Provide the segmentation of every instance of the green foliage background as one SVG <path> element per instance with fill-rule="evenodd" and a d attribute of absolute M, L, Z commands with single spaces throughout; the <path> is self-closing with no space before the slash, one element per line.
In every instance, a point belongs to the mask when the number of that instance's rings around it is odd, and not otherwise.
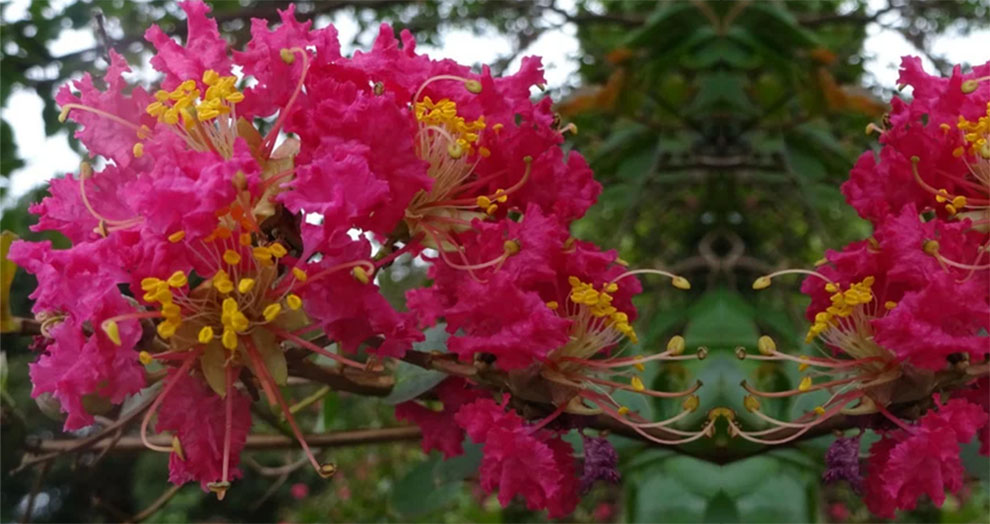
<path fill-rule="evenodd" d="M 964 33 L 990 15 L 986 1 L 868 4 L 864 1 L 748 2 L 658 2 L 630 1 L 557 3 L 552 0 L 525 2 L 342 1 L 299 2 L 299 16 L 320 17 L 343 13 L 357 21 L 365 38 L 382 20 L 413 31 L 421 42 L 437 42 L 448 29 L 469 28 L 480 34 L 502 34 L 512 42 L 514 52 L 493 65 L 501 71 L 541 35 L 575 23 L 581 48 L 579 82 L 556 93 L 561 120 L 578 128 L 569 145 L 585 154 L 605 188 L 598 204 L 574 228 L 575 235 L 617 250 L 634 267 L 663 267 L 689 277 L 694 287 L 687 294 L 647 278 L 638 327 L 644 352 L 661 346 L 670 335 L 684 333 L 690 347 L 704 345 L 711 351 L 708 360 L 647 370 L 658 390 L 679 388 L 699 377 L 705 384 L 699 416 L 714 405 L 729 405 L 741 413 L 740 379 L 768 388 L 787 389 L 797 385 L 795 369 L 735 360 L 736 346 L 753 347 L 759 334 L 771 334 L 788 350 L 801 347 L 804 302 L 788 282 L 756 295 L 748 284 L 774 268 L 810 266 L 825 250 L 868 235 L 871 229 L 845 203 L 838 189 L 859 152 L 877 145 L 862 132 L 868 122 L 880 120 L 893 86 L 866 86 L 863 65 L 866 24 L 879 20 L 904 36 L 947 73 L 948 64 L 930 52 L 931 37 L 950 30 Z M 250 468 L 222 503 L 188 485 L 148 521 L 458 521 L 501 522 L 546 520 L 516 504 L 505 509 L 479 491 L 473 478 L 480 454 L 474 447 L 454 462 L 423 456 L 417 444 L 401 442 L 328 450 L 341 472 L 328 484 L 304 468 L 287 475 L 263 476 Z M 821 487 L 822 456 L 830 436 L 723 465 L 616 438 L 622 459 L 623 485 L 596 487 L 572 518 L 577 521 L 772 522 L 872 520 L 860 501 L 844 486 Z M 32 2 L 26 19 L 3 22 L 0 103 L 5 105 L 14 89 L 32 89 L 47 102 L 44 117 L 48 134 L 60 130 L 52 91 L 78 72 L 99 70 L 105 46 L 112 46 L 136 63 L 148 57 L 140 36 L 152 21 L 181 36 L 185 29 L 175 5 L 159 2 Z M 93 454 L 63 458 L 45 473 L 34 521 L 97 521 L 126 519 L 149 505 L 167 489 L 165 456 L 149 453 L 130 455 L 111 453 L 99 459 Z M 29 396 L 27 339 L 3 336 L 1 520 L 21 519 L 38 471 L 10 473 L 33 438 L 60 436 L 60 423 L 45 417 Z M 330 392 L 300 415 L 305 426 L 316 432 L 395 425 L 391 406 L 380 400 Z M 951 498 L 941 511 L 924 502 L 898 519 L 907 522 L 984 522 L 990 508 L 986 463 L 968 455 L 973 480 L 964 499 Z M 213 2 L 215 14 L 235 46 L 245 43 L 250 17 L 273 19 L 285 2 Z M 52 57 L 49 45 L 66 29 L 99 29 L 97 10 L 105 17 L 106 36 L 95 49 Z M 37 190 L 3 209 L 2 228 L 31 239 L 26 206 L 44 194 Z M 383 282 L 387 293 L 399 303 L 404 290 L 423 283 L 423 275 L 400 263 Z M 0 173 L 5 178 L 21 165 L 5 114 L 0 131 Z M 31 278 L 20 272 L 10 298 L 15 314 L 28 315 Z M 746 454 L 754 449 L 718 440 L 689 446 L 690 454 L 716 457 L 726 446 Z M 270 466 L 296 461 L 297 452 L 253 452 L 254 461 Z M 255 432 L 284 432 L 284 423 L 271 416 L 256 423 Z M 782 402 L 767 409 L 784 418 L 801 408 Z M 296 399 L 316 392 L 316 385 L 293 388 Z M 670 406 L 636 406 L 662 415 Z M 400 380 L 423 381 L 400 368 Z M 291 494 L 304 488 L 309 494 L 298 500 Z M 849 513 L 840 519 L 836 503 Z"/>

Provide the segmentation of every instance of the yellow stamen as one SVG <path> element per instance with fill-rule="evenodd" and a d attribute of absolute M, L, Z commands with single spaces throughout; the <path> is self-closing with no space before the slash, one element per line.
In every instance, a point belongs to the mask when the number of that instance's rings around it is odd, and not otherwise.
<path fill-rule="evenodd" d="M 228 249 L 223 253 L 223 259 L 227 264 L 232 265 L 238 265 L 241 261 L 241 255 L 235 251 Z"/>
<path fill-rule="evenodd" d="M 242 278 L 239 282 L 237 288 L 240 294 L 245 294 L 251 291 L 255 284 L 255 279 L 249 278 Z"/>
<path fill-rule="evenodd" d="M 166 238 L 172 243 L 177 243 L 184 239 L 186 234 L 184 230 L 180 230 L 171 234 Z"/>
<path fill-rule="evenodd" d="M 293 276 L 300 282 L 306 282 L 308 277 L 305 271 L 298 267 L 293 267 L 292 272 Z"/>
<path fill-rule="evenodd" d="M 233 330 L 229 328 L 225 328 L 222 335 L 221 340 L 223 346 L 229 350 L 233 350 L 237 348 L 238 340 L 236 334 Z"/>
<path fill-rule="evenodd" d="M 154 360 L 152 356 L 149 352 L 145 351 L 139 351 L 139 360 L 141 364 L 146 366 L 150 364 Z"/>
<path fill-rule="evenodd" d="M 645 391 L 645 386 L 642 380 L 639 376 L 633 376 L 630 381 L 630 384 L 635 391 Z"/>
<path fill-rule="evenodd" d="M 366 270 L 361 266 L 355 266 L 351 272 L 353 277 L 359 282 L 363 284 L 368 284 L 370 281 L 370 277 Z"/>
<path fill-rule="evenodd" d="M 198 341 L 202 344 L 207 344 L 212 340 L 214 336 L 214 332 L 211 326 L 205 326 L 198 332 Z"/>
<path fill-rule="evenodd" d="M 806 376 L 802 378 L 802 379 L 799 385 L 798 390 L 803 392 L 807 391 L 811 388 L 813 384 L 811 376 Z"/>
<path fill-rule="evenodd" d="M 188 281 L 187 277 L 185 273 L 181 271 L 175 271 L 169 278 L 167 282 L 170 287 L 177 288 L 187 285 Z"/>
<path fill-rule="evenodd" d="M 302 305 L 302 299 L 298 295 L 294 294 L 289 294 L 286 298 L 286 302 L 289 308 L 294 311 L 300 309 Z"/>
<path fill-rule="evenodd" d="M 282 309 L 280 303 L 272 303 L 267 306 L 263 311 L 263 316 L 266 321 L 270 322 L 278 316 Z"/>

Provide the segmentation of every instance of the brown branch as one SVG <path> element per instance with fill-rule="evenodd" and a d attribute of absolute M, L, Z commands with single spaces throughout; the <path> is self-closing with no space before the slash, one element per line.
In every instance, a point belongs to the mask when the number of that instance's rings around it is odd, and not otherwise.
<path fill-rule="evenodd" d="M 400 441 L 417 440 L 421 438 L 420 428 L 413 426 L 399 426 L 387 428 L 355 430 L 305 435 L 304 437 L 308 445 L 315 448 L 330 448 Z M 294 448 L 299 445 L 297 441 L 282 435 L 248 435 L 245 445 L 246 450 L 264 450 Z M 36 452 L 64 454 L 79 449 L 78 439 L 52 439 L 40 441 L 34 448 Z M 128 436 L 121 438 L 113 448 L 114 452 L 134 452 L 143 451 L 147 449 L 138 436 Z M 147 438 L 153 445 L 171 446 L 172 436 L 157 435 Z M 105 439 L 89 447 L 100 449 L 110 444 Z"/>
<path fill-rule="evenodd" d="M 158 498 L 143 510 L 128 519 L 127 522 L 138 523 L 153 515 L 172 499 L 184 485 L 180 484 L 181 485 L 172 485 Z"/>

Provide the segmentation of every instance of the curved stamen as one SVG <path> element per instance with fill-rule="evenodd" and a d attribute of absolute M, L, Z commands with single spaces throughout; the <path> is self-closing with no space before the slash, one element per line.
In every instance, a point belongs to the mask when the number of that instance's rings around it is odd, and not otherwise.
<path fill-rule="evenodd" d="M 122 118 L 117 115 L 92 107 L 80 104 L 70 103 L 62 106 L 59 117 L 59 121 L 64 123 L 70 111 L 74 109 L 93 113 L 102 116 L 122 125 L 126 126 L 141 134 L 146 133 L 145 129 L 140 126 Z"/>
<path fill-rule="evenodd" d="M 610 283 L 614 283 L 633 275 L 642 274 L 654 274 L 664 276 L 670 278 L 675 287 L 686 290 L 690 288 L 690 283 L 683 277 L 664 270 L 654 269 L 639 269 L 635 270 L 631 270 L 623 273 L 611 280 Z"/>
<path fill-rule="evenodd" d="M 178 369 L 174 375 L 167 381 L 161 392 L 154 401 L 143 418 L 140 430 L 140 437 L 142 442 L 146 447 L 155 451 L 164 452 L 168 453 L 173 451 L 173 447 L 158 446 L 148 441 L 147 436 L 147 429 L 152 417 L 159 407 L 168 393 L 178 384 L 179 380 L 184 374 L 188 372 L 193 363 L 195 362 L 199 352 L 198 347 L 188 354 L 185 361 Z"/>
<path fill-rule="evenodd" d="M 282 60 L 291 63 L 286 57 L 298 53 L 301 57 L 303 61 L 301 75 L 291 96 L 285 107 L 280 111 L 278 119 L 266 136 L 264 140 L 267 152 L 266 156 L 270 156 L 276 139 L 290 112 L 304 84 L 310 64 L 310 60 L 307 51 L 298 47 L 282 50 Z"/>
<path fill-rule="evenodd" d="M 278 328 L 272 325 L 266 325 L 265 328 L 277 336 L 290 341 L 309 350 L 346 365 L 362 370 L 366 368 L 366 364 L 355 361 L 338 354 L 331 352 L 293 334 L 287 331 Z"/>

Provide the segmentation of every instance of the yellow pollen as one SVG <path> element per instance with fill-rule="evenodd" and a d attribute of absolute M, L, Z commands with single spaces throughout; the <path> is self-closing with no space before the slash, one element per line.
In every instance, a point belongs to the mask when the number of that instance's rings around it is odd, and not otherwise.
<path fill-rule="evenodd" d="M 302 305 L 302 300 L 298 295 L 294 294 L 289 294 L 286 298 L 286 302 L 289 308 L 294 311 L 300 309 Z"/>
<path fill-rule="evenodd" d="M 816 406 L 813 410 L 816 414 L 820 416 L 825 414 L 825 409 L 821 406 Z"/>
<path fill-rule="evenodd" d="M 277 303 L 272 303 L 267 306 L 263 311 L 263 316 L 266 321 L 270 322 L 278 316 L 281 311 L 281 305 Z"/>
<path fill-rule="evenodd" d="M 927 254 L 933 256 L 937 255 L 940 247 L 938 241 L 934 240 L 926 240 L 922 246 L 923 251 Z"/>
<path fill-rule="evenodd" d="M 288 253 L 284 246 L 279 243 L 274 243 L 268 246 L 270 251 L 275 258 L 279 258 L 283 257 Z"/>
<path fill-rule="evenodd" d="M 214 336 L 214 332 L 211 326 L 205 326 L 198 332 L 198 341 L 202 344 L 207 344 L 212 340 Z"/>
<path fill-rule="evenodd" d="M 177 243 L 184 239 L 186 234 L 184 230 L 181 230 L 171 234 L 166 238 L 172 243 Z"/>
<path fill-rule="evenodd" d="M 251 278 L 242 278 L 238 283 L 237 289 L 239 293 L 244 294 L 250 292 L 253 288 L 255 284 L 255 280 Z"/>
<path fill-rule="evenodd" d="M 683 277 L 679 276 L 675 276 L 672 280 L 672 285 L 679 289 L 685 290 L 689 290 L 691 286 L 688 280 Z"/>
<path fill-rule="evenodd" d="M 241 261 L 241 255 L 235 251 L 228 249 L 223 253 L 223 259 L 227 264 L 232 265 L 238 265 Z"/>
<path fill-rule="evenodd" d="M 295 59 L 295 53 L 289 49 L 285 48 L 280 50 L 280 57 L 286 64 L 290 65 L 294 63 Z"/>
<path fill-rule="evenodd" d="M 748 411 L 753 412 L 760 410 L 760 404 L 758 400 L 754 396 L 750 395 L 746 395 L 744 398 L 744 406 Z"/>
<path fill-rule="evenodd" d="M 636 370 L 640 372 L 641 372 L 645 371 L 645 367 L 642 362 L 635 362 L 633 365 Z"/>
<path fill-rule="evenodd" d="M 173 303 L 164 304 L 161 311 L 163 316 L 167 319 L 175 319 L 181 321 L 181 310 L 179 306 Z"/>
<path fill-rule="evenodd" d="M 887 310 L 891 310 L 895 308 L 897 306 L 897 302 L 893 301 L 885 301 L 884 306 Z"/>
<path fill-rule="evenodd" d="M 203 72 L 202 81 L 205 85 L 211 86 L 218 82 L 220 78 L 220 76 L 215 70 L 209 69 Z"/>
<path fill-rule="evenodd" d="M 961 91 L 965 94 L 969 94 L 975 91 L 978 87 L 979 82 L 975 79 L 970 79 L 962 82 L 961 87 Z"/>
<path fill-rule="evenodd" d="M 139 360 L 142 365 L 149 365 L 154 360 L 152 356 L 149 352 L 145 351 L 139 351 Z"/>
<path fill-rule="evenodd" d="M 143 156 L 144 148 L 143 143 L 137 141 L 132 148 L 132 153 L 135 158 L 140 158 Z"/>
<path fill-rule="evenodd" d="M 486 214 L 490 216 L 493 216 L 496 212 L 498 208 L 497 204 L 490 204 L 485 210 Z"/>
<path fill-rule="evenodd" d="M 515 255 L 520 251 L 521 247 L 517 241 L 513 240 L 506 240 L 503 245 L 504 252 L 508 255 Z"/>
<path fill-rule="evenodd" d="M 268 247 L 260 246 L 252 249 L 252 256 L 260 262 L 270 262 L 273 256 L 272 251 Z"/>
<path fill-rule="evenodd" d="M 488 207 L 492 204 L 491 200 L 486 196 L 482 195 L 477 197 L 476 202 L 478 207 L 484 209 Z"/>
<path fill-rule="evenodd" d="M 298 267 L 293 267 L 292 270 L 293 276 L 300 282 L 306 282 L 308 277 L 305 271 Z"/>
<path fill-rule="evenodd" d="M 222 335 L 221 340 L 223 346 L 229 350 L 233 350 L 237 348 L 238 342 L 237 335 L 233 330 L 229 328 L 225 328 Z"/>
<path fill-rule="evenodd" d="M 639 376 L 633 376 L 630 381 L 631 387 L 636 391 L 645 391 L 645 386 L 642 380 Z"/>
<path fill-rule="evenodd" d="M 629 413 L 630 409 L 626 406 L 620 406 L 618 410 L 617 411 L 620 416 L 624 416 Z"/>
<path fill-rule="evenodd" d="M 170 287 L 177 288 L 185 286 L 188 282 L 187 276 L 184 272 L 180 271 L 176 271 L 171 275 L 167 281 Z"/>
<path fill-rule="evenodd" d="M 141 280 L 141 289 L 147 292 L 157 289 L 162 282 L 163 281 L 159 279 L 154 277 L 148 277 Z"/>
<path fill-rule="evenodd" d="M 554 310 L 558 309 L 559 305 L 558 302 L 554 301 L 550 301 L 546 303 L 546 305 L 549 309 Z"/>
<path fill-rule="evenodd" d="M 464 84 L 466 90 L 473 94 L 479 94 L 482 90 L 482 85 L 479 81 L 475 80 L 467 80 Z"/>
<path fill-rule="evenodd" d="M 698 408 L 700 404 L 700 398 L 696 395 L 690 395 L 682 402 L 682 408 L 684 411 L 693 412 Z"/>
<path fill-rule="evenodd" d="M 227 294 L 234 290 L 234 286 L 228 275 L 224 270 L 219 270 L 214 276 L 212 280 L 214 288 L 222 294 Z"/>
<path fill-rule="evenodd" d="M 167 339 L 173 336 L 181 323 L 173 319 L 167 319 L 167 320 L 157 325 L 157 330 L 158 334 L 164 339 Z"/>
<path fill-rule="evenodd" d="M 685 340 L 682 336 L 678 335 L 674 335 L 668 342 L 666 346 L 667 352 L 672 355 L 679 355 L 683 353 L 686 347 Z"/>
<path fill-rule="evenodd" d="M 251 245 L 251 235 L 248 233 L 242 233 L 239 237 L 239 244 L 246 247 Z"/>
<path fill-rule="evenodd" d="M 355 266 L 351 272 L 352 276 L 359 282 L 363 284 L 367 284 L 371 281 L 370 276 L 366 270 L 361 266 Z"/>
<path fill-rule="evenodd" d="M 108 320 L 103 322 L 101 327 L 105 333 L 115 345 L 119 346 L 123 344 L 120 337 L 118 324 L 113 320 Z"/>
<path fill-rule="evenodd" d="M 798 386 L 798 390 L 803 392 L 809 390 L 812 386 L 813 382 L 811 376 L 804 376 Z"/>

